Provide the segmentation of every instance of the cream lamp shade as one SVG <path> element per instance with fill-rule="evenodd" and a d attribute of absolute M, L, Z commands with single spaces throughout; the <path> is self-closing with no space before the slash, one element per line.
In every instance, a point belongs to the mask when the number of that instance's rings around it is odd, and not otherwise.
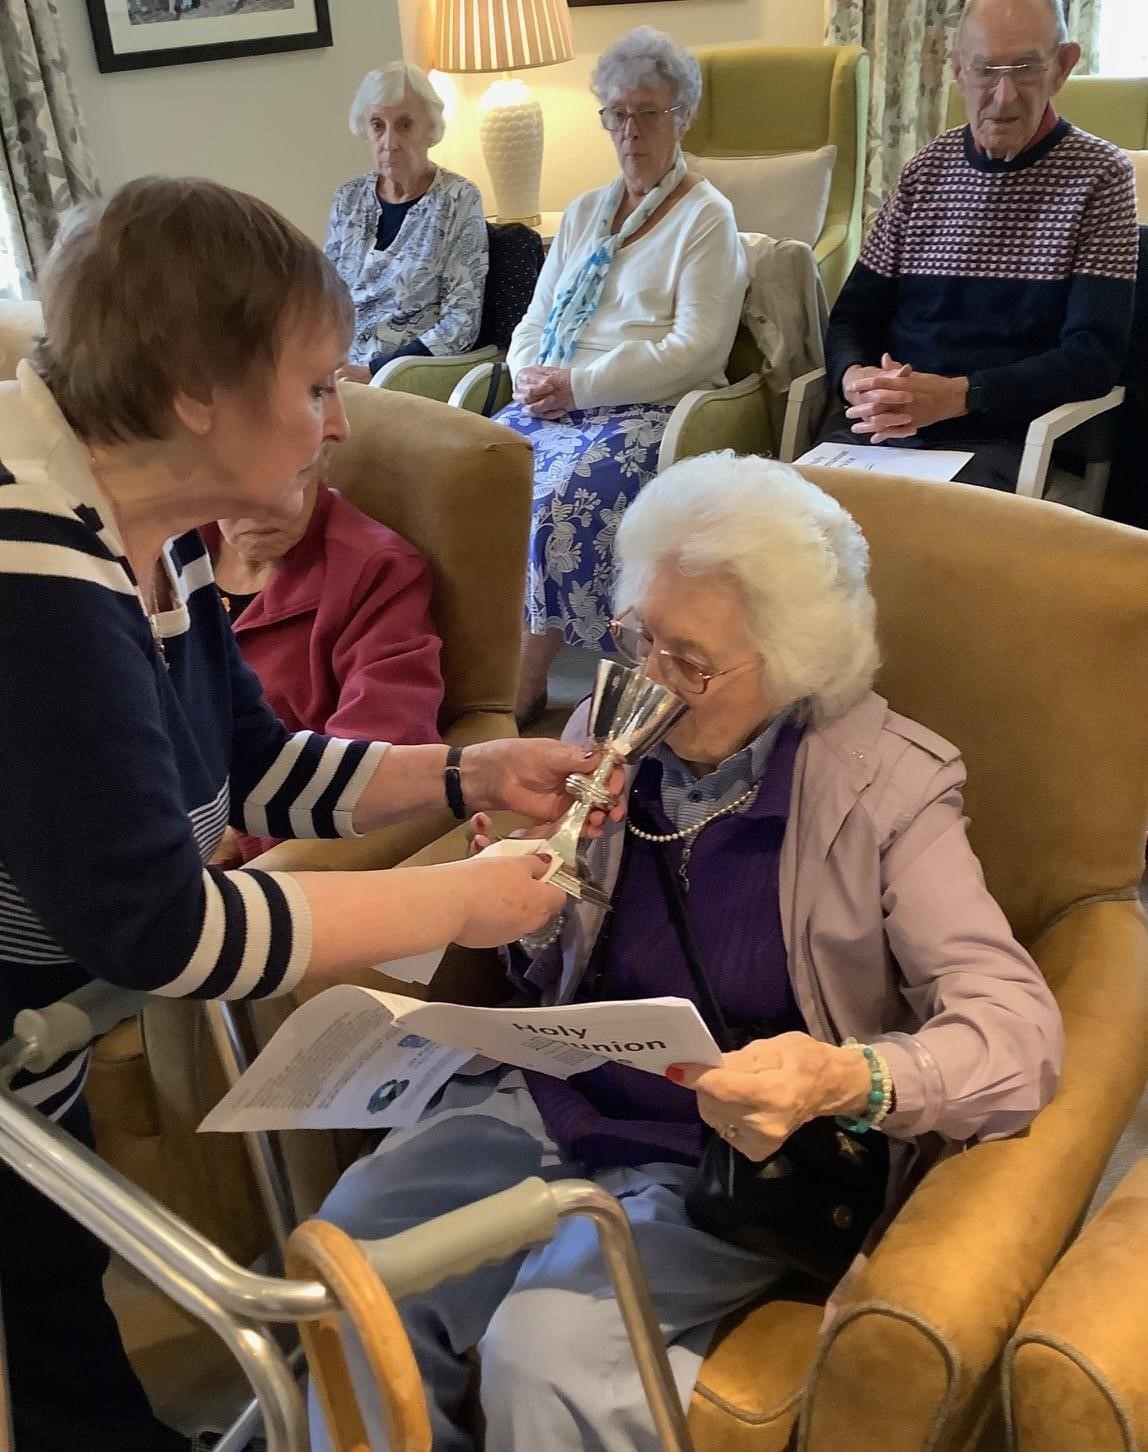
<path fill-rule="evenodd" d="M 480 140 L 495 196 L 497 221 L 523 221 L 536 225 L 541 219 L 539 198 L 544 132 L 541 106 L 523 81 L 505 73 L 560 63 L 574 57 L 572 30 L 567 0 L 438 0 L 434 67 L 447 73 L 504 73 L 504 78 L 491 85 L 480 101 Z"/>

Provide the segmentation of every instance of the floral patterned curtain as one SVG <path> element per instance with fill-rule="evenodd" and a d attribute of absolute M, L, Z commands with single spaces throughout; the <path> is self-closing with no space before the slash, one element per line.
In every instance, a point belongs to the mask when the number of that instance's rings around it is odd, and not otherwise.
<path fill-rule="evenodd" d="M 7 235 L 15 266 L 17 295 L 28 298 L 35 296 L 35 272 L 48 255 L 62 213 L 74 203 L 95 196 L 98 190 L 91 158 L 67 68 L 55 0 L 0 0 L 0 205 L 6 227 L 0 227 L 0 248 Z"/>
<path fill-rule="evenodd" d="M 1103 0 L 1067 0 L 1066 8 L 1069 37 L 1082 47 L 1082 58 L 1076 69 L 1076 74 L 1096 74 L 1099 70 L 1099 43 L 1100 23 Z"/>
<path fill-rule="evenodd" d="M 870 224 L 910 158 L 942 130 L 950 78 L 948 63 L 964 0 L 826 0 L 828 44 L 862 44 L 871 57 L 870 127 L 865 202 L 865 226 Z"/>
<path fill-rule="evenodd" d="M 870 54 L 872 67 L 869 143 L 864 222 L 868 227 L 897 180 L 906 162 L 942 129 L 951 74 L 947 64 L 965 0 L 826 0 L 827 43 L 863 45 Z M 1069 35 L 1081 45 L 1084 53 L 1076 73 L 1089 74 L 1097 72 L 1100 14 L 1103 0 L 1066 0 Z"/>

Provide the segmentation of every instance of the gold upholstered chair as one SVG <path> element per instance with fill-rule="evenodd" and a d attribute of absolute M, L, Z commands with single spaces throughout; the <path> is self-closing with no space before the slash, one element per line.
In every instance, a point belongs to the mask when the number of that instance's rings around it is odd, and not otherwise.
<path fill-rule="evenodd" d="M 845 1287 L 827 1332 L 821 1306 L 782 1298 L 730 1319 L 704 1365 L 688 1416 L 697 1449 L 717 1452 L 995 1452 L 1000 1410 L 998 1367 L 1010 1335 L 1072 1238 L 1148 1075 L 1148 921 L 1138 899 L 1148 811 L 1148 537 L 1067 509 L 965 486 L 812 469 L 808 475 L 851 510 L 870 542 L 884 664 L 878 686 L 894 707 L 959 743 L 967 760 L 969 830 L 991 888 L 1052 986 L 1064 1015 L 1067 1051 L 1060 1092 L 1024 1136 L 967 1148 L 942 1160 L 917 1189 L 860 1274 Z M 496 961 L 470 951 L 451 953 L 430 990 L 434 997 L 492 999 L 500 980 Z M 462 854 L 461 832 L 414 858 L 425 863 Z"/>
<path fill-rule="evenodd" d="M 1006 1412 L 1016 1452 L 1142 1452 L 1148 1445 L 1148 1277 L 1148 1158 L 1141 1159 L 1129 1172 L 1039 1292 L 1009 1344 L 1003 1365 Z"/>

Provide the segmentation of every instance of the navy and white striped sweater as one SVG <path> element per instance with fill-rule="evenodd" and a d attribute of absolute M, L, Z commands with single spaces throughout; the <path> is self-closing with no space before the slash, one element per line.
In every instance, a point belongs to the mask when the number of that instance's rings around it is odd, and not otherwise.
<path fill-rule="evenodd" d="M 206 868 L 227 823 L 261 837 L 351 836 L 353 809 L 386 746 L 286 731 L 263 700 L 258 680 L 241 660 L 214 590 L 210 561 L 197 533 L 174 539 L 166 550 L 174 608 L 157 619 L 165 654 L 158 650 L 119 541 L 102 518 L 86 458 L 38 376 L 22 364 L 19 383 L 0 385 L 0 457 L 6 466 L 0 503 L 0 1039 L 8 1037 L 15 1012 L 51 1002 L 94 977 L 172 997 L 253 998 L 286 992 L 300 979 L 310 956 L 310 912 L 298 884 L 286 874 Z M 26 1098 L 59 1117 L 81 1091 L 87 1055 L 78 1055 L 43 1076 L 23 1075 L 17 1083 Z"/>

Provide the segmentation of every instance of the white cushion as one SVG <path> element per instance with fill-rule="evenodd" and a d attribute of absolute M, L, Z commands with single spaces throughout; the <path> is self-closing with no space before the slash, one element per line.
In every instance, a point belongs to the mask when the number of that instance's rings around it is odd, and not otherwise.
<path fill-rule="evenodd" d="M 815 151 L 739 158 L 698 157 L 687 154 L 687 161 L 731 201 L 739 231 L 765 234 L 778 239 L 795 239 L 813 246 L 818 242 L 825 223 L 837 147 L 827 146 Z"/>
<path fill-rule="evenodd" d="M 1135 175 L 1138 221 L 1142 224 L 1148 224 L 1148 151 L 1133 151 L 1126 153 L 1132 163 Z"/>

